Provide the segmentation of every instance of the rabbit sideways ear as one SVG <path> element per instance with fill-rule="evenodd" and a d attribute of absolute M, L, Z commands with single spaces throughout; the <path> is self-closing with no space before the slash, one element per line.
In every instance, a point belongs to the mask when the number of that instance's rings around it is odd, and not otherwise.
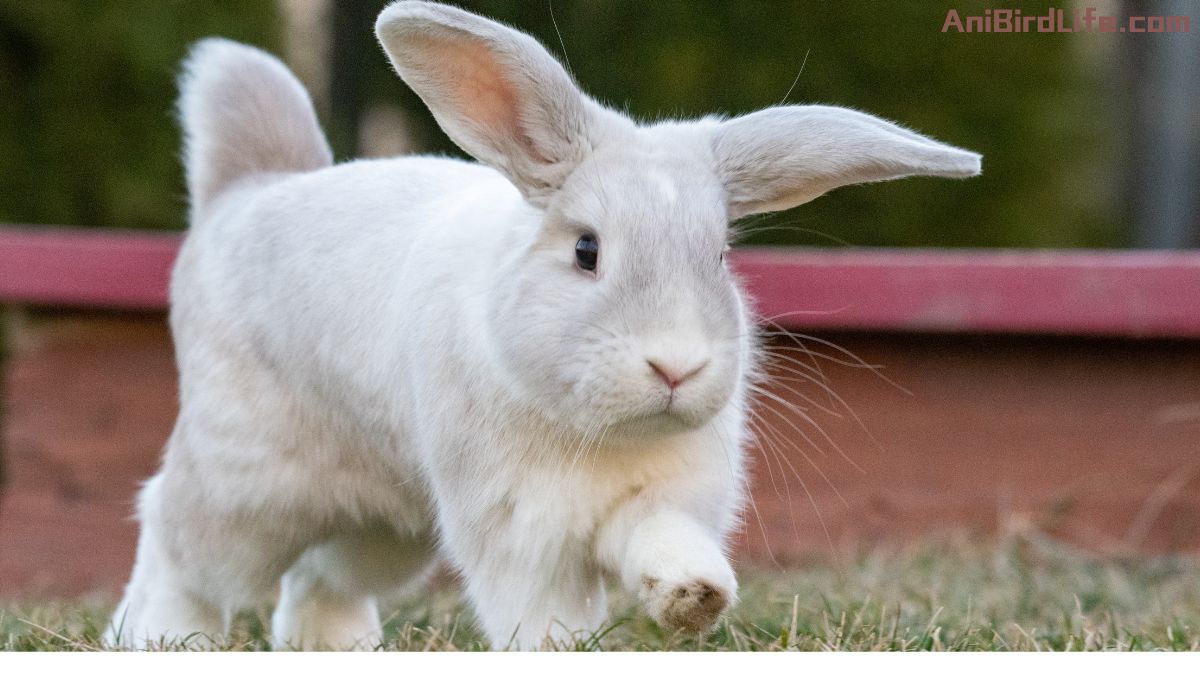
<path fill-rule="evenodd" d="M 728 193 L 731 220 L 751 214 L 782 210 L 808 202 L 832 189 L 849 184 L 889 180 L 908 176 L 925 175 L 964 178 L 980 174 L 982 156 L 933 140 L 876 117 L 845 108 L 826 106 L 786 106 L 771 108 L 723 122 L 716 127 L 713 144 L 718 173 Z"/>
<path fill-rule="evenodd" d="M 376 34 L 398 74 L 424 101 L 445 133 L 467 153 L 505 174 L 531 202 L 540 203 L 558 188 L 589 150 L 588 132 L 590 105 L 561 65 L 533 37 L 456 8 L 435 3 L 402 0 L 386 7 L 376 21 Z"/>

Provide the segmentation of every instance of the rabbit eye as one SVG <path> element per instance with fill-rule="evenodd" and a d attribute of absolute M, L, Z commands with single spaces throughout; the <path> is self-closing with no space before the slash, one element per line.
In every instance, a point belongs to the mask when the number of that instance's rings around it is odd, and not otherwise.
<path fill-rule="evenodd" d="M 597 266 L 599 244 L 595 236 L 589 234 L 585 234 L 576 242 L 575 249 L 576 262 L 579 268 L 586 271 L 595 271 Z"/>

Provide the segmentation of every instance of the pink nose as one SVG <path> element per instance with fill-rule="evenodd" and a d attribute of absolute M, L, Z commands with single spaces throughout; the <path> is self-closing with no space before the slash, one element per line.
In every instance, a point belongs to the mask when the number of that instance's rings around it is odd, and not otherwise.
<path fill-rule="evenodd" d="M 707 360 L 700 364 L 689 369 L 685 366 L 680 366 L 647 359 L 648 365 L 671 390 L 675 390 L 684 382 L 693 377 L 705 368 L 709 364 Z"/>

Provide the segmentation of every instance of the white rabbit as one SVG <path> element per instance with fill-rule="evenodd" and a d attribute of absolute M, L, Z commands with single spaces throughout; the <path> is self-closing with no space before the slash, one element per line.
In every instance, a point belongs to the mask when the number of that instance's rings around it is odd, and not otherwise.
<path fill-rule="evenodd" d="M 218 39 L 199 42 L 186 62 L 180 103 L 192 224 L 173 273 L 171 318 L 180 369 L 181 409 L 160 469 L 140 494 L 141 538 L 132 577 L 113 621 L 113 638 L 139 647 L 200 632 L 219 636 L 236 610 L 268 600 L 282 578 L 272 635 L 281 647 L 373 648 L 381 641 L 376 599 L 418 586 L 441 555 L 457 568 L 492 647 L 533 648 L 599 628 L 606 618 L 605 577 L 616 578 L 664 628 L 707 632 L 737 595 L 726 546 L 744 501 L 747 387 L 755 372 L 755 325 L 746 299 L 724 261 L 728 223 L 741 216 L 795 206 L 841 185 L 921 174 L 964 178 L 979 173 L 981 158 L 856 111 L 826 106 L 781 106 L 738 118 L 639 124 L 587 97 L 537 40 L 452 6 L 403 0 L 384 9 L 376 33 L 400 76 L 421 96 L 449 137 L 481 163 L 420 156 L 334 165 L 305 90 L 280 62 L 257 49 Z"/>

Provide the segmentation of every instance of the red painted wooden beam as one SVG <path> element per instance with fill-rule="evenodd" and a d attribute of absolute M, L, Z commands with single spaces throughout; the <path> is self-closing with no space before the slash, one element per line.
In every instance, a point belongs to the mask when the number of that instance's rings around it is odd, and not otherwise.
<path fill-rule="evenodd" d="M 1200 251 L 1010 251 L 739 249 L 732 259 L 762 315 L 789 329 L 1015 333 L 1141 337 L 1200 338 Z M 0 302 L 144 309 L 165 309 L 170 268 L 180 240 L 177 234 L 54 228 L 0 228 Z"/>
<path fill-rule="evenodd" d="M 135 309 L 161 309 L 167 306 L 170 271 L 180 242 L 179 234 L 75 228 L 20 228 L 0 227 L 0 302 Z"/>
<path fill-rule="evenodd" d="M 1200 338 L 1200 251 L 1055 251 L 832 250 L 743 249 L 735 262 L 756 302 L 759 313 L 789 328 L 950 332 L 986 332 L 1145 337 Z"/>

